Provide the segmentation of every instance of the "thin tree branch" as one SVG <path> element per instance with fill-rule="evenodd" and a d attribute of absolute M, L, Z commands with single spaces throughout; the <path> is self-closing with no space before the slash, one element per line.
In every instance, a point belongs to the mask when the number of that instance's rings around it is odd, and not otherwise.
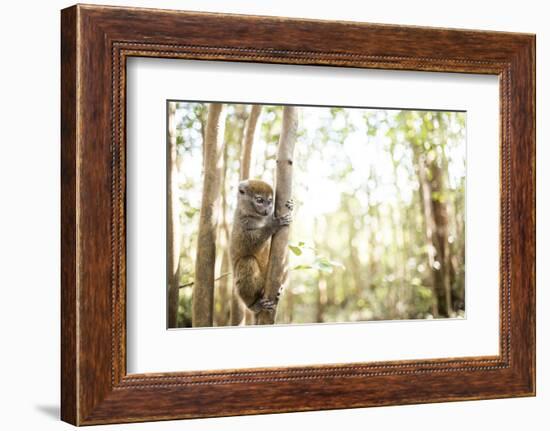
<path fill-rule="evenodd" d="M 231 273 L 232 272 L 227 272 L 214 279 L 214 282 L 216 282 L 230 275 Z M 194 285 L 195 283 L 196 282 L 192 281 L 179 286 L 180 289 L 183 288 L 189 287 Z"/>

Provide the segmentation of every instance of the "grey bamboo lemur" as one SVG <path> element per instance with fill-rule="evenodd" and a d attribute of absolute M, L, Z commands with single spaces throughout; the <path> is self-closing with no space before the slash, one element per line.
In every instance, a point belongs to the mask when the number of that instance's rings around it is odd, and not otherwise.
<path fill-rule="evenodd" d="M 275 217 L 273 207 L 273 188 L 268 184 L 259 180 L 243 180 L 238 187 L 238 200 L 233 222 L 230 249 L 234 278 L 237 290 L 242 300 L 250 310 L 256 313 L 263 309 L 272 310 L 276 307 L 276 302 L 270 299 L 264 298 L 264 293 L 269 256 L 269 246 L 272 235 L 284 226 L 288 226 L 292 220 L 293 201 L 289 200 L 285 205 L 290 212 L 280 217 Z"/>

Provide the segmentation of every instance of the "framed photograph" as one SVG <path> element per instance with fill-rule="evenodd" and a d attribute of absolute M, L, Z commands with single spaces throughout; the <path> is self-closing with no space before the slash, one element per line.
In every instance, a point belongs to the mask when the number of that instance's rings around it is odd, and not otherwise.
<path fill-rule="evenodd" d="M 81 425 L 497 398 L 535 395 L 535 35 L 81 5 L 62 10 L 62 184 L 62 420 Z"/>

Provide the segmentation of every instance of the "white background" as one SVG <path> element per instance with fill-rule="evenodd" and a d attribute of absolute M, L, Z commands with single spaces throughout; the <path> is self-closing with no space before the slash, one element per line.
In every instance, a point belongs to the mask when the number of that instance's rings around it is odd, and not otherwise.
<path fill-rule="evenodd" d="M 127 158 L 128 188 L 127 199 L 128 373 L 340 363 L 470 356 L 498 355 L 499 226 L 494 221 L 499 219 L 499 85 L 497 76 L 396 71 L 384 71 L 319 67 L 191 61 L 185 60 L 140 58 L 129 60 L 127 82 L 128 143 Z M 166 297 L 165 293 L 166 267 L 166 204 L 164 191 L 166 183 L 166 99 L 193 100 L 233 100 L 268 103 L 325 104 L 335 106 L 382 106 L 406 108 L 467 110 L 466 239 L 466 318 L 427 320 L 315 325 L 165 330 Z M 204 346 L 209 346 L 209 354 L 204 353 Z M 192 87 L 181 83 L 193 82 Z"/>
<path fill-rule="evenodd" d="M 59 9 L 71 3 L 64 1 L 46 1 L 8 2 L 3 5 L 0 21 L 2 56 L 0 87 L 1 126 L 0 131 L 0 264 L 2 351 L 0 355 L 2 412 L 0 427 L 11 430 L 27 429 L 58 430 L 71 428 L 57 420 L 59 405 L 59 72 Z M 538 396 L 533 398 L 498 400 L 261 416 L 99 427 L 94 429 L 205 430 L 307 429 L 328 430 L 354 428 L 423 430 L 520 429 L 546 430 L 550 421 L 550 367 L 548 270 L 543 264 L 549 260 L 550 232 L 542 221 L 549 218 L 550 203 L 546 185 L 550 184 L 550 170 L 543 168 L 550 163 L 550 151 L 547 145 L 550 128 L 542 119 L 550 118 L 549 77 L 550 28 L 544 2 L 534 0 L 487 2 L 463 0 L 445 4 L 440 1 L 398 1 L 360 2 L 355 0 L 321 1 L 274 0 L 254 1 L 222 0 L 170 1 L 137 0 L 112 2 L 104 0 L 103 3 L 113 4 L 317 18 L 357 20 L 386 23 L 531 32 L 537 32 L 537 65 L 538 215 L 539 224 L 537 237 L 538 259 L 537 280 Z"/>

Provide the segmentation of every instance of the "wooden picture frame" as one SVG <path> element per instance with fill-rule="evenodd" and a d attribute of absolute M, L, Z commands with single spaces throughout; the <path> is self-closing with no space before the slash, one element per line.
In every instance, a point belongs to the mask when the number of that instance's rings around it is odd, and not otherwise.
<path fill-rule="evenodd" d="M 62 232 L 61 419 L 79 425 L 361 407 L 535 395 L 535 35 L 233 15 L 79 5 L 61 11 L 62 144 L 61 149 Z M 130 56 L 334 66 L 381 69 L 491 74 L 500 77 L 500 212 L 500 354 L 496 356 L 216 371 L 140 374 L 126 374 L 125 187 L 125 63 Z"/>

